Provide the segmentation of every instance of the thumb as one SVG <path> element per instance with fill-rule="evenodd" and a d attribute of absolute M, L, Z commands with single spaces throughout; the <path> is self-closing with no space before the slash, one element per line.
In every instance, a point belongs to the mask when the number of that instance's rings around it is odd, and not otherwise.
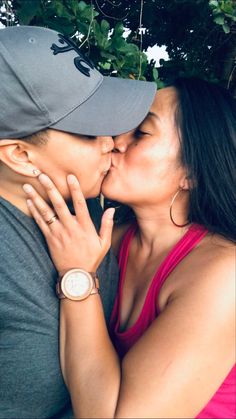
<path fill-rule="evenodd" d="M 113 219 L 115 211 L 115 208 L 108 208 L 104 213 L 102 218 L 100 231 L 99 233 L 102 244 L 103 249 L 107 252 L 111 244 L 111 239 L 113 226 L 114 222 Z"/>

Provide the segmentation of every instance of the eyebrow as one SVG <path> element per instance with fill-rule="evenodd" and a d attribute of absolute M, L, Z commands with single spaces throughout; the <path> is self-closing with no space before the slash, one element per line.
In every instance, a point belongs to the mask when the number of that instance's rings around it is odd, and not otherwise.
<path fill-rule="evenodd" d="M 159 116 L 155 113 L 153 112 L 149 112 L 147 115 L 148 118 L 150 116 L 155 117 L 159 122 L 160 120 Z"/>

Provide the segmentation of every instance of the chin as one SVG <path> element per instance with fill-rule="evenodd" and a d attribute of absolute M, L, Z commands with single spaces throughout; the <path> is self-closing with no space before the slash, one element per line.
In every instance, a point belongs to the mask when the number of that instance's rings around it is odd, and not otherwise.
<path fill-rule="evenodd" d="M 106 198 L 111 200 L 120 202 L 122 203 L 129 198 L 129 194 L 124 190 L 127 188 L 127 185 L 123 186 L 119 179 L 116 180 L 112 175 L 112 174 L 108 173 L 108 174 L 104 179 L 101 186 L 101 192 L 104 196 Z"/>
<path fill-rule="evenodd" d="M 120 194 L 116 194 L 114 190 L 111 189 L 113 188 L 102 187 L 101 192 L 104 196 L 106 198 L 112 200 L 121 202 L 120 199 L 121 198 Z"/>
<path fill-rule="evenodd" d="M 105 197 L 110 198 L 110 194 L 111 196 L 113 192 L 114 194 L 114 182 L 111 182 L 109 179 L 109 173 L 104 179 L 101 186 L 101 192 Z"/>
<path fill-rule="evenodd" d="M 106 198 L 115 199 L 110 195 L 112 195 L 112 191 L 111 188 L 109 188 L 102 186 L 101 191 L 101 192 L 104 196 Z"/>
<path fill-rule="evenodd" d="M 98 197 L 101 192 L 101 181 L 98 182 L 92 187 L 88 190 L 84 191 L 83 192 L 85 198 L 87 199 L 91 198 L 95 198 Z"/>

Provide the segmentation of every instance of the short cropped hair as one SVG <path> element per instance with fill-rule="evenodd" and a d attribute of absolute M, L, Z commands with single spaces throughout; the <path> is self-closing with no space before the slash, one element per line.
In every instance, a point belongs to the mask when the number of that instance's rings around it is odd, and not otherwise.
<path fill-rule="evenodd" d="M 32 133 L 34 134 L 18 139 L 35 145 L 41 146 L 46 144 L 48 140 L 48 130 L 46 129 L 35 133 Z M 0 159 L 0 168 L 2 167 L 2 163 Z"/>
<path fill-rule="evenodd" d="M 44 145 L 47 143 L 48 139 L 48 131 L 47 129 L 37 132 L 30 135 L 19 139 L 20 140 L 31 143 L 35 145 Z"/>

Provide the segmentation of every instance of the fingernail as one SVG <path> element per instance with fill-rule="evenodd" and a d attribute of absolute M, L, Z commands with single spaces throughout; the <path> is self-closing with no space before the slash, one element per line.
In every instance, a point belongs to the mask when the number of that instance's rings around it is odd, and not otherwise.
<path fill-rule="evenodd" d="M 33 190 L 32 186 L 28 184 L 24 184 L 23 186 L 23 190 L 27 193 L 31 193 Z"/>
<path fill-rule="evenodd" d="M 113 220 L 114 215 L 115 211 L 115 208 L 111 208 L 107 209 L 107 218 L 111 220 Z"/>
<path fill-rule="evenodd" d="M 39 181 L 44 184 L 48 182 L 49 179 L 47 175 L 43 174 L 40 174 L 38 177 Z"/>
<path fill-rule="evenodd" d="M 67 176 L 67 180 L 69 184 L 73 184 L 79 181 L 78 180 L 73 174 L 71 174 Z"/>
<path fill-rule="evenodd" d="M 28 207 L 32 206 L 32 201 L 29 199 L 26 200 L 28 206 L 30 206 Z"/>

